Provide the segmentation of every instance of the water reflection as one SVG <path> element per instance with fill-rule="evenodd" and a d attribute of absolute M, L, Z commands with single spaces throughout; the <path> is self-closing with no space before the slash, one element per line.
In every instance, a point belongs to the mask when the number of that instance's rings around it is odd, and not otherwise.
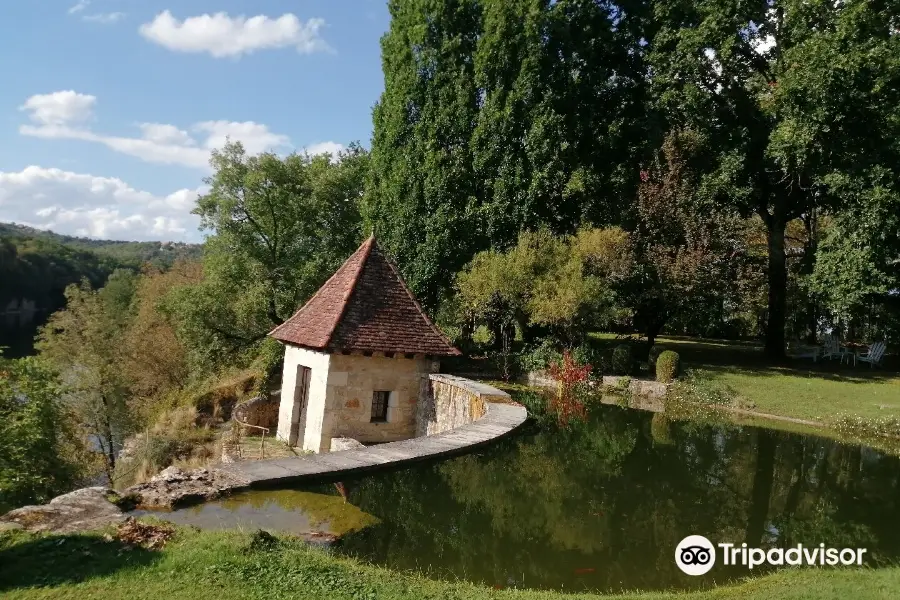
<path fill-rule="evenodd" d="M 450 578 L 463 578 L 497 586 L 608 590 L 692 587 L 712 583 L 713 577 L 689 578 L 674 567 L 674 548 L 688 534 L 702 534 L 715 542 L 784 547 L 795 544 L 866 547 L 875 564 L 900 556 L 898 459 L 862 448 L 842 445 L 828 440 L 748 427 L 716 427 L 669 421 L 663 416 L 604 406 L 589 421 L 564 432 L 539 428 L 480 454 L 356 481 L 348 498 L 361 509 L 382 519 L 382 523 L 345 538 L 341 551 L 398 569 L 415 569 Z M 748 573 L 715 567 L 716 582 Z"/>
<path fill-rule="evenodd" d="M 341 495 L 335 495 L 333 488 L 329 493 L 317 493 L 299 490 L 279 490 L 260 492 L 245 492 L 203 504 L 165 513 L 156 512 L 134 511 L 134 516 L 147 515 L 157 516 L 176 523 L 210 529 L 265 529 L 296 534 L 315 532 L 343 535 L 379 523 L 377 518 L 346 502 Z"/>
<path fill-rule="evenodd" d="M 467 579 L 493 586 L 607 590 L 698 587 L 749 574 L 746 570 L 728 570 L 718 564 L 708 576 L 692 578 L 681 573 L 674 564 L 674 549 L 685 536 L 698 533 L 715 542 L 787 547 L 801 543 L 808 546 L 865 547 L 871 565 L 900 559 L 900 460 L 875 451 L 819 438 L 748 427 L 706 425 L 673 421 L 662 415 L 602 405 L 592 413 L 591 420 L 560 431 L 552 425 L 532 425 L 529 431 L 471 455 L 348 481 L 338 488 L 333 483 L 303 490 L 257 491 L 194 509 L 199 514 L 216 514 L 223 526 L 241 519 L 256 526 L 299 532 L 299 525 L 327 527 L 329 532 L 357 531 L 345 537 L 337 550 L 396 569 L 413 569 L 446 579 Z"/>

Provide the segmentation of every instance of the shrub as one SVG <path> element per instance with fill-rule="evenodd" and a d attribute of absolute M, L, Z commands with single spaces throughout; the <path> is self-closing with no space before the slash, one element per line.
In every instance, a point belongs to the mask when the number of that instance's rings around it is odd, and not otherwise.
<path fill-rule="evenodd" d="M 606 362 L 603 358 L 601 353 L 592 345 L 586 342 L 572 350 L 572 357 L 578 364 L 591 365 L 592 369 L 592 374 L 597 375 L 602 375 L 606 366 Z"/>
<path fill-rule="evenodd" d="M 195 407 L 181 406 L 162 413 L 155 424 L 144 433 L 139 434 L 125 444 L 129 449 L 120 456 L 113 479 L 115 487 L 122 488 L 148 479 L 163 469 L 171 465 L 190 467 L 204 466 L 217 455 L 216 448 L 216 431 L 208 427 L 198 425 L 199 415 Z"/>
<path fill-rule="evenodd" d="M 45 502 L 77 485 L 81 476 L 86 474 L 90 459 L 73 424 L 78 422 L 66 410 L 61 398 L 62 390 L 56 375 L 34 358 L 7 361 L 0 358 L 0 514 L 22 505 Z"/>
<path fill-rule="evenodd" d="M 656 362 L 656 378 L 658 382 L 668 383 L 674 380 L 678 374 L 680 369 L 680 355 L 676 352 L 667 350 L 660 353 Z"/>
<path fill-rule="evenodd" d="M 583 399 L 585 391 L 583 387 L 589 376 L 592 366 L 578 364 L 573 358 L 570 352 L 565 351 L 561 361 L 550 366 L 551 377 L 559 382 L 556 395 L 551 399 L 551 409 L 557 413 L 558 421 L 561 426 L 567 426 L 571 418 L 575 418 L 583 420 L 587 414 Z"/>
<path fill-rule="evenodd" d="M 615 347 L 612 354 L 612 370 L 615 375 L 630 375 L 634 370 L 634 361 L 631 344 L 622 344 Z"/>
<path fill-rule="evenodd" d="M 651 420 L 651 434 L 654 444 L 663 445 L 670 445 L 673 443 L 672 436 L 672 424 L 669 418 L 662 413 L 655 413 Z"/>
<path fill-rule="evenodd" d="M 472 339 L 475 344 L 481 347 L 489 347 L 493 342 L 494 337 L 492 331 L 484 325 L 480 325 L 473 330 Z"/>
<path fill-rule="evenodd" d="M 551 364 L 558 363 L 562 358 L 562 353 L 558 350 L 556 345 L 553 340 L 549 338 L 545 338 L 536 344 L 525 349 L 522 353 L 520 359 L 520 365 L 523 371 L 527 372 L 547 370 Z"/>
<path fill-rule="evenodd" d="M 660 354 L 666 350 L 657 344 L 654 344 L 649 351 L 648 357 L 648 361 L 650 365 L 655 365 Z"/>

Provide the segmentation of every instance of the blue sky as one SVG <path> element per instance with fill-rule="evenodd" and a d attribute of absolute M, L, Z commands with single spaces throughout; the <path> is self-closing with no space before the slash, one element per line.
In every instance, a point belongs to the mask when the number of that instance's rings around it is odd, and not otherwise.
<path fill-rule="evenodd" d="M 188 213 L 208 171 L 206 160 L 210 148 L 221 146 L 226 136 L 242 140 L 250 151 L 335 150 L 357 139 L 368 147 L 371 135 L 371 109 L 382 89 L 379 39 L 390 23 L 385 0 L 167 0 L 34 0 L 30 2 L 4 2 L 0 12 L 0 66 L 4 81 L 0 92 L 0 221 L 13 221 L 63 233 L 117 239 L 198 241 L 197 220 Z"/>

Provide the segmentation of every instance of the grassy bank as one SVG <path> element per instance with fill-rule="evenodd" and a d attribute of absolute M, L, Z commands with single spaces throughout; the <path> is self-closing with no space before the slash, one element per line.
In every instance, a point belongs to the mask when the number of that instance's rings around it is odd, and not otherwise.
<path fill-rule="evenodd" d="M 250 598 L 343 599 L 483 599 L 560 600 L 566 598 L 616 598 L 705 600 L 726 599 L 767 600 L 771 598 L 794 599 L 885 599 L 895 597 L 900 585 L 900 568 L 873 570 L 784 570 L 779 573 L 702 592 L 684 593 L 639 593 L 620 595 L 563 594 L 559 592 L 499 590 L 463 583 L 445 583 L 360 564 L 285 539 L 272 544 L 255 543 L 250 533 L 224 532 L 198 532 L 182 528 L 163 550 L 130 549 L 101 535 L 43 537 L 21 534 L 0 534 L 0 597 L 11 599 L 77 598 L 81 600 L 118 600 L 122 598 L 165 598 L 169 600 L 225 600 Z"/>
<path fill-rule="evenodd" d="M 867 420 L 900 419 L 900 375 L 889 362 L 886 368 L 873 369 L 866 365 L 852 366 L 831 361 L 814 362 L 810 359 L 794 359 L 779 365 L 769 364 L 765 359 L 760 345 L 753 342 L 664 337 L 656 342 L 662 347 L 679 352 L 685 367 L 697 371 L 703 379 L 725 391 L 735 406 L 759 412 L 829 424 L 842 416 L 851 415 Z M 595 333 L 595 339 L 602 344 L 613 344 L 613 336 Z"/>

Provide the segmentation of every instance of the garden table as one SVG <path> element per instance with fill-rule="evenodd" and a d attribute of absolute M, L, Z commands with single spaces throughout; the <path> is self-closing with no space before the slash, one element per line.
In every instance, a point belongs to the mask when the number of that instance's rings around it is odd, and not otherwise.
<path fill-rule="evenodd" d="M 841 363 L 846 355 L 848 366 L 850 361 L 861 354 L 865 354 L 868 350 L 869 346 L 866 344 L 853 342 L 849 342 L 841 346 Z M 856 365 L 856 361 L 854 359 L 854 366 Z"/>

